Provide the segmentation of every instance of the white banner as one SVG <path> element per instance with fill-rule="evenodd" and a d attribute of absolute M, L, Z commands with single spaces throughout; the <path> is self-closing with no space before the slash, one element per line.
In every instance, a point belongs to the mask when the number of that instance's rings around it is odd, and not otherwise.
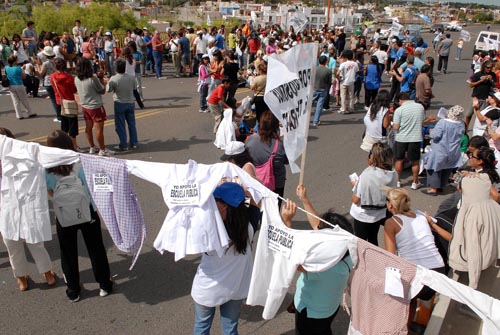
<path fill-rule="evenodd" d="M 494 40 L 489 38 L 485 38 L 485 43 L 489 44 L 488 45 L 488 50 L 499 50 L 499 42 L 498 40 Z"/>
<path fill-rule="evenodd" d="M 296 34 L 297 34 L 303 30 L 308 22 L 308 20 L 305 14 L 301 12 L 289 12 L 288 14 L 286 31 L 291 26 L 292 26 Z"/>
<path fill-rule="evenodd" d="M 402 25 L 398 23 L 394 20 L 392 23 L 390 37 L 395 36 L 399 37 L 401 30 L 403 27 Z"/>
<path fill-rule="evenodd" d="M 460 38 L 462 39 L 466 42 L 470 42 L 471 41 L 471 37 L 470 32 L 467 31 L 462 29 L 460 33 Z"/>
<path fill-rule="evenodd" d="M 279 55 L 275 54 L 268 58 L 268 65 L 266 89 L 264 99 L 267 105 L 282 124 L 281 133 L 284 137 L 284 146 L 289 162 L 292 173 L 296 173 L 300 172 L 300 168 L 295 162 L 297 159 L 306 149 L 309 124 L 308 102 L 309 96 L 312 100 L 312 93 L 314 76 L 317 64 L 317 43 L 308 43 L 304 44 L 300 44 Z"/>

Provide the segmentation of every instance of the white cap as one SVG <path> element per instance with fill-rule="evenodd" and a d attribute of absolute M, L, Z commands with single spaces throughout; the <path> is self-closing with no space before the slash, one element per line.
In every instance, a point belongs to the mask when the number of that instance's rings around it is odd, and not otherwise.
<path fill-rule="evenodd" d="M 492 94 L 491 94 L 494 98 L 500 101 L 500 92 L 496 92 Z"/>
<path fill-rule="evenodd" d="M 104 34 L 106 36 L 112 36 L 111 31 L 110 33 L 109 31 Z"/>
<path fill-rule="evenodd" d="M 50 46 L 45 46 L 42 52 L 45 56 L 50 57 L 54 56 L 55 54 L 52 47 Z"/>

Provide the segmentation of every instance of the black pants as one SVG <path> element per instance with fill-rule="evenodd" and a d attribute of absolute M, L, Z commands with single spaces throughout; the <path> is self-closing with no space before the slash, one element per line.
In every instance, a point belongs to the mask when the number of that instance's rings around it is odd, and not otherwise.
<path fill-rule="evenodd" d="M 367 223 L 359 221 L 354 218 L 354 229 L 355 235 L 359 238 L 367 241 L 377 246 L 378 246 L 378 233 L 380 226 L 384 225 L 386 218 L 385 218 L 373 223 Z"/>
<path fill-rule="evenodd" d="M 365 86 L 365 106 L 368 107 L 374 102 L 376 97 L 378 93 L 378 89 L 370 90 L 366 88 L 366 84 Z"/>
<path fill-rule="evenodd" d="M 99 284 L 100 288 L 110 292 L 112 288 L 112 283 L 110 277 L 110 270 L 105 247 L 103 243 L 100 220 L 97 212 L 92 211 L 92 215 L 93 221 L 77 225 L 66 227 L 62 227 L 57 220 L 56 223 L 57 233 L 61 251 L 61 264 L 67 286 L 66 295 L 71 299 L 75 299 L 79 294 L 81 289 L 80 282 L 78 259 L 77 234 L 79 229 L 82 234 L 91 262 L 95 279 Z"/>
<path fill-rule="evenodd" d="M 448 60 L 449 56 L 439 56 L 438 63 L 438 71 L 441 71 L 442 68 L 446 73 L 448 65 Z"/>
<path fill-rule="evenodd" d="M 307 317 L 307 308 L 305 308 L 299 313 L 297 310 L 295 313 L 295 335 L 329 335 L 333 334 L 331 330 L 331 325 L 333 321 L 339 310 L 338 307 L 334 314 L 329 317 L 321 319 L 315 319 Z"/>
<path fill-rule="evenodd" d="M 330 93 L 328 92 L 324 101 L 323 108 L 324 109 L 330 109 Z M 329 89 L 327 90 L 329 91 Z"/>
<path fill-rule="evenodd" d="M 25 79 L 23 79 L 23 83 L 26 88 L 26 93 L 32 93 L 34 98 L 38 96 L 38 93 L 40 81 L 37 77 L 33 76 L 27 75 Z"/>
<path fill-rule="evenodd" d="M 264 100 L 264 97 L 262 96 L 255 96 L 254 98 L 255 110 L 256 114 L 257 122 L 260 122 L 260 118 L 263 112 L 269 109 L 267 105 Z"/>
<path fill-rule="evenodd" d="M 391 83 L 391 88 L 389 96 L 390 100 L 390 101 L 399 102 L 397 99 L 400 92 L 400 83 L 394 76 Z"/>

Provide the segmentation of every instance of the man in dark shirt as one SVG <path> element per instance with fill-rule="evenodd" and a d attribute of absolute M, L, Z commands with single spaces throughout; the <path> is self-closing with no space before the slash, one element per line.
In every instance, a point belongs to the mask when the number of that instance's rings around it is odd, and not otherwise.
<path fill-rule="evenodd" d="M 473 88 L 472 94 L 472 98 L 477 98 L 479 101 L 479 109 L 481 110 L 487 107 L 486 99 L 488 98 L 490 91 L 492 91 L 495 83 L 497 79 L 495 74 L 492 70 L 493 66 L 493 62 L 487 61 L 483 63 L 480 72 L 476 72 L 473 76 L 469 84 L 471 88 Z M 475 109 L 471 108 L 466 115 L 466 128 L 467 130 Z"/>
<path fill-rule="evenodd" d="M 191 57 L 189 39 L 186 37 L 184 32 L 179 32 L 178 48 L 178 52 L 180 56 L 180 61 L 183 68 L 183 72 L 184 76 L 188 76 L 186 75 L 193 76 L 190 72 Z"/>
<path fill-rule="evenodd" d="M 321 115 L 323 109 L 324 101 L 329 90 L 330 86 L 332 82 L 332 74 L 330 69 L 326 66 L 327 60 L 326 56 L 323 55 L 319 57 L 319 65 L 316 70 L 316 74 L 315 78 L 313 98 L 313 104 L 316 100 L 316 110 L 314 115 L 313 124 L 314 126 L 318 126 L 320 123 L 319 119 Z"/>

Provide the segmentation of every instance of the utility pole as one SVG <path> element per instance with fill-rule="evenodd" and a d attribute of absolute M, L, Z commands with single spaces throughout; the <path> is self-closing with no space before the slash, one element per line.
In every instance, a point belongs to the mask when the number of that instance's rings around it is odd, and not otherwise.
<path fill-rule="evenodd" d="M 327 27 L 329 26 L 330 14 L 331 0 L 328 0 L 327 14 L 326 23 Z"/>
<path fill-rule="evenodd" d="M 433 24 L 436 24 L 437 22 L 437 16 L 439 5 L 439 1 L 441 0 L 437 0 L 435 8 L 435 12 L 434 17 Z"/>

